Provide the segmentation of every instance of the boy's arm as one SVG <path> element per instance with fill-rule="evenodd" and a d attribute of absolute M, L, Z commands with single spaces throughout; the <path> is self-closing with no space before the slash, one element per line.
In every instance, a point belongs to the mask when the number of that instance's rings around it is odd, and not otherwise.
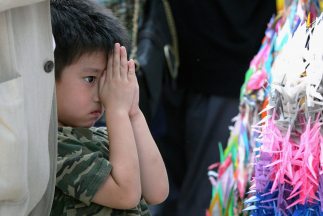
<path fill-rule="evenodd" d="M 107 179 L 100 189 L 97 192 L 92 201 L 98 204 L 112 208 L 125 209 L 133 208 L 139 203 L 141 194 L 139 162 L 138 159 L 137 151 L 129 118 L 128 113 L 106 112 L 106 117 L 109 134 L 109 140 L 110 162 L 112 166 L 111 172 Z"/>
<path fill-rule="evenodd" d="M 128 66 L 125 48 L 116 43 L 113 56 L 109 56 L 107 69 L 107 73 L 101 78 L 100 89 L 100 98 L 106 109 L 106 119 L 109 136 L 110 162 L 112 166 L 112 171 L 102 186 L 95 195 L 92 201 L 98 204 L 112 208 L 127 209 L 134 207 L 139 203 L 141 195 L 140 175 L 138 154 L 134 136 L 129 116 L 129 112 L 131 105 L 134 92 L 134 79 L 135 81 L 134 63 L 130 62 Z"/>
<path fill-rule="evenodd" d="M 135 115 L 131 116 L 131 122 L 135 137 L 139 159 L 142 194 L 147 203 L 152 204 L 157 204 L 163 202 L 167 198 L 169 190 L 168 179 L 166 169 L 163 160 L 155 142 L 151 134 L 145 119 L 143 113 L 139 110 Z"/>

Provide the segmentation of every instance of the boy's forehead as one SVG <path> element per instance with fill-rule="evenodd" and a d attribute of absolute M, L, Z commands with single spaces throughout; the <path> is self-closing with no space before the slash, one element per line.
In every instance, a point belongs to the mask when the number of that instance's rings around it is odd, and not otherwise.
<path fill-rule="evenodd" d="M 80 56 L 80 57 L 75 63 L 82 67 L 85 70 L 96 73 L 96 72 L 100 72 L 106 68 L 107 60 L 107 55 L 103 52 L 94 52 L 90 53 L 86 53 Z"/>
<path fill-rule="evenodd" d="M 86 53 L 81 55 L 77 58 L 70 64 L 65 67 L 62 72 L 62 74 L 78 75 L 85 76 L 99 76 L 106 70 L 107 66 L 107 58 L 104 52 L 93 52 L 91 53 Z"/>
<path fill-rule="evenodd" d="M 82 54 L 80 54 L 79 58 L 96 58 L 100 57 L 101 58 L 106 59 L 108 56 L 106 52 L 101 50 L 98 50 L 94 51 L 86 52 Z"/>

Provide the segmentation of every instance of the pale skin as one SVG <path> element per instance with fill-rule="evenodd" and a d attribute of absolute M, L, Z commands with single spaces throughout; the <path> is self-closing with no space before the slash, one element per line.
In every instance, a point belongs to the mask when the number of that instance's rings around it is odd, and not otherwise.
<path fill-rule="evenodd" d="M 168 179 L 164 163 L 155 142 L 152 137 L 144 117 L 139 107 L 139 88 L 135 73 L 135 68 L 133 60 L 128 61 L 127 56 L 126 49 L 117 43 L 112 54 L 108 58 L 108 62 L 104 61 L 104 53 L 98 52 L 97 56 L 86 58 L 84 62 L 92 69 L 98 73 L 89 73 L 80 75 L 85 81 L 94 80 L 91 86 L 86 86 L 81 98 L 88 93 L 88 96 L 81 102 L 87 101 L 86 107 L 92 107 L 88 109 L 83 108 L 78 110 L 89 110 L 87 113 L 93 114 L 92 110 L 101 110 L 97 107 L 104 107 L 107 126 L 109 134 L 109 142 L 110 156 L 109 160 L 113 168 L 109 176 L 95 195 L 92 202 L 112 208 L 123 209 L 127 209 L 135 207 L 139 203 L 141 196 L 150 204 L 157 204 L 163 202 L 166 198 L 168 194 Z M 68 115 L 59 113 L 68 110 L 69 104 L 60 106 L 59 103 L 68 103 L 69 100 L 63 100 L 64 96 L 64 71 L 63 76 L 57 83 L 58 111 L 59 125 L 71 125 L 70 121 L 78 122 L 75 126 L 85 126 L 89 127 L 93 125 L 95 121 L 89 123 L 89 118 L 85 118 L 86 114 L 77 118 L 75 112 L 71 113 L 74 119 L 69 119 Z M 70 100 L 75 100 L 72 96 Z M 82 64 L 78 62 L 74 64 Z"/>

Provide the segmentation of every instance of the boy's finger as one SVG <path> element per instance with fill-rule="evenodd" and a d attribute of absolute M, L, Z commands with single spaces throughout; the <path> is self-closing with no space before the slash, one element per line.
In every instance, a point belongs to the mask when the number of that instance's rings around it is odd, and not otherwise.
<path fill-rule="evenodd" d="M 122 79 L 127 79 L 128 67 L 127 54 L 126 50 L 124 46 L 121 46 L 120 51 L 121 56 L 120 59 L 121 57 L 120 64 L 120 75 Z"/>
<path fill-rule="evenodd" d="M 131 58 L 128 62 L 128 79 L 133 79 L 137 78 L 135 76 L 135 65 L 133 60 Z"/>
<path fill-rule="evenodd" d="M 113 76 L 113 60 L 114 52 L 113 51 L 108 55 L 107 68 L 106 74 L 108 79 L 109 79 L 110 81 Z"/>
<path fill-rule="evenodd" d="M 100 94 L 102 89 L 102 88 L 104 85 L 106 81 L 107 77 L 107 71 L 105 71 L 107 70 L 103 71 L 102 75 L 101 75 L 99 84 Z"/>
<path fill-rule="evenodd" d="M 113 71 L 112 75 L 115 79 L 116 78 L 120 77 L 120 44 L 118 43 L 116 43 L 114 48 L 113 63 L 113 68 L 112 72 Z"/>

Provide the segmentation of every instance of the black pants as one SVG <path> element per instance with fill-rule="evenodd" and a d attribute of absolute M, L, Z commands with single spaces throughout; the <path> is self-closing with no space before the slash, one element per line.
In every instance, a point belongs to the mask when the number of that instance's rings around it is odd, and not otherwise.
<path fill-rule="evenodd" d="M 231 119 L 238 114 L 238 110 L 239 100 L 213 96 L 166 90 L 163 101 L 157 116 L 153 123 L 152 128 L 153 134 L 164 159 L 168 173 L 170 185 L 170 193 L 168 199 L 161 205 L 157 208 L 153 208 L 153 215 L 158 216 L 203 216 L 210 203 L 212 188 L 207 175 L 207 169 L 209 165 L 219 161 L 219 151 L 218 144 L 222 143 L 225 149 L 227 140 L 230 134 L 228 126 L 232 125 Z"/>

